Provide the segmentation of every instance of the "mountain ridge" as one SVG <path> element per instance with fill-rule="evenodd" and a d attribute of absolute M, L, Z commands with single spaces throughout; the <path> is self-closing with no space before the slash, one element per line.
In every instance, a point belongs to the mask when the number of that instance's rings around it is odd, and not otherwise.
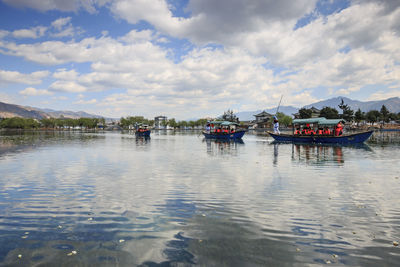
<path fill-rule="evenodd" d="M 86 113 L 88 112 L 80 111 L 76 112 L 72 111 L 58 111 L 50 109 L 43 109 L 34 107 L 11 104 L 0 102 L 0 118 L 20 117 L 37 119 L 39 120 L 47 118 L 59 118 L 61 117 L 74 119 L 83 117 L 92 118 L 103 118 L 102 116 Z"/>
<path fill-rule="evenodd" d="M 329 107 L 337 109 L 340 113 L 341 110 L 338 107 L 342 99 L 351 109 L 355 111 L 359 108 L 363 112 L 367 112 L 371 110 L 380 110 L 383 104 L 391 112 L 396 113 L 400 112 L 400 97 L 393 97 L 383 100 L 367 101 L 363 101 L 355 100 L 345 97 L 340 96 L 338 97 L 332 98 L 325 100 L 316 102 L 303 106 L 303 108 L 309 108 L 314 107 L 320 109 L 324 107 Z M 255 119 L 254 115 L 256 115 L 264 110 L 257 110 L 255 111 L 243 111 L 234 114 L 242 121 L 249 121 Z M 291 106 L 281 106 L 278 111 L 287 115 L 291 115 L 298 112 L 299 108 Z M 273 107 L 275 108 L 264 109 L 267 113 L 275 114 L 278 107 Z"/>

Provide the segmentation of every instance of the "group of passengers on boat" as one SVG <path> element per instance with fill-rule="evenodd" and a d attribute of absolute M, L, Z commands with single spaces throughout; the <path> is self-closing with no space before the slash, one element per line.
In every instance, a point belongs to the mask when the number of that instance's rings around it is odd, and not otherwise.
<path fill-rule="evenodd" d="M 341 122 L 338 123 L 338 124 L 331 129 L 328 127 L 319 127 L 315 129 L 314 129 L 309 125 L 311 124 L 307 124 L 303 127 L 298 126 L 294 132 L 294 135 L 299 135 L 308 136 L 312 135 L 327 136 L 341 136 L 343 133 L 343 126 Z"/>
<path fill-rule="evenodd" d="M 144 132 L 149 131 L 148 126 L 146 125 L 142 125 L 140 124 L 136 126 L 136 131 L 139 132 Z"/>
<path fill-rule="evenodd" d="M 206 125 L 206 132 L 208 133 L 223 134 L 227 134 L 234 133 L 235 131 L 235 127 L 232 127 L 232 125 L 215 125 L 211 123 L 210 123 Z"/>

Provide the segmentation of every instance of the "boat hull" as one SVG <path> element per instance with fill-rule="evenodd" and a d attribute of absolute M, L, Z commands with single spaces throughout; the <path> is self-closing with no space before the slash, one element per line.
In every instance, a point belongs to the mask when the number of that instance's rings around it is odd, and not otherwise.
<path fill-rule="evenodd" d="M 146 131 L 141 132 L 137 131 L 135 132 L 136 136 L 145 137 L 150 137 L 150 132 L 152 131 L 148 130 Z"/>
<path fill-rule="evenodd" d="M 279 142 L 305 143 L 333 144 L 355 144 L 364 142 L 372 135 L 373 131 L 365 131 L 367 132 L 356 133 L 347 135 L 337 136 L 320 136 L 316 135 L 310 136 L 297 136 L 286 134 L 280 134 L 280 135 L 269 132 L 268 131 L 269 135 Z"/>
<path fill-rule="evenodd" d="M 203 132 L 204 137 L 207 139 L 226 140 L 230 140 L 241 139 L 245 133 L 245 131 L 237 131 L 233 133 L 213 133 Z"/>

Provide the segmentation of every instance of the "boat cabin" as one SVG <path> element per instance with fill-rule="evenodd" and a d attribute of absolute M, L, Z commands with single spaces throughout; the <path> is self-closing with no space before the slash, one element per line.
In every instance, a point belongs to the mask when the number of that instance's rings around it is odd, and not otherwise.
<path fill-rule="evenodd" d="M 239 124 L 235 122 L 225 121 L 211 121 L 207 123 L 206 128 L 206 132 L 211 133 L 234 133 L 237 129 L 239 125 Z"/>
<path fill-rule="evenodd" d="M 312 135 L 331 136 L 339 136 L 343 134 L 343 126 L 346 121 L 343 119 L 327 119 L 323 117 L 318 118 L 300 119 L 293 119 L 293 135 L 304 136 Z"/>
<path fill-rule="evenodd" d="M 144 124 L 140 124 L 142 123 L 136 125 L 136 130 L 139 132 L 144 132 L 149 130 L 149 126 Z"/>

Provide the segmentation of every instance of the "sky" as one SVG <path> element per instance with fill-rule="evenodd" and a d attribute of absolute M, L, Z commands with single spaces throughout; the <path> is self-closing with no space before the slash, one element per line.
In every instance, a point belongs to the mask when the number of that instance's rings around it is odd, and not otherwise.
<path fill-rule="evenodd" d="M 177 0 L 0 0 L 0 102 L 60 110 L 84 111 L 108 117 L 144 116 L 148 118 L 163 115 L 180 120 L 192 118 L 215 117 L 230 109 L 236 112 L 266 109 L 277 106 L 283 94 L 282 105 L 302 106 L 333 97 L 342 96 L 363 101 L 378 100 L 400 96 L 400 1 L 393 0 Z"/>

